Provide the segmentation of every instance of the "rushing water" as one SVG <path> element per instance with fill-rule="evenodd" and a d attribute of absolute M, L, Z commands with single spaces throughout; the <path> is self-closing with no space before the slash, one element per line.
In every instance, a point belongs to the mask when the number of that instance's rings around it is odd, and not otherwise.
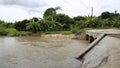
<path fill-rule="evenodd" d="M 78 56 L 82 50 L 86 47 L 87 47 L 88 43 L 88 42 L 81 40 L 75 40 L 68 38 L 62 38 L 40 37 L 0 37 L 0 68 L 79 68 L 80 62 L 74 59 L 74 57 Z"/>

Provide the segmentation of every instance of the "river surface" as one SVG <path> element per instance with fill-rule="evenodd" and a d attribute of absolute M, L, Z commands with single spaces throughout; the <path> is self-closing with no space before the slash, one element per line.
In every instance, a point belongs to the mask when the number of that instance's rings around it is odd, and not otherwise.
<path fill-rule="evenodd" d="M 79 40 L 74 40 L 69 38 L 65 38 L 47 37 L 0 37 L 0 68 L 79 68 L 80 63 L 81 62 L 73 58 L 79 56 L 80 52 L 86 48 L 89 44 L 87 41 Z"/>

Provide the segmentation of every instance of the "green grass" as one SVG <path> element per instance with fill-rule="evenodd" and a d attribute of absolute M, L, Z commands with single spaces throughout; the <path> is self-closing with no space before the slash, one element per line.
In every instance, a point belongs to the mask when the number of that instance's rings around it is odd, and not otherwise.
<path fill-rule="evenodd" d="M 3 36 L 27 36 L 31 34 L 31 32 L 23 31 L 17 31 L 16 29 L 12 28 L 3 28 L 5 29 L 0 29 L 0 35 Z"/>
<path fill-rule="evenodd" d="M 42 34 L 61 34 L 66 35 L 73 34 L 77 32 L 85 32 L 87 30 L 92 30 L 96 29 L 94 30 L 101 29 L 115 29 L 120 30 L 120 28 L 91 28 L 77 29 L 76 31 L 76 28 L 74 32 L 74 30 L 64 31 L 49 31 L 41 33 L 41 32 L 34 33 L 26 31 L 17 31 L 17 30 L 13 28 L 9 28 L 5 29 L 6 28 L 0 28 L 0 36 L 31 36 L 29 35 L 36 36 L 40 36 Z"/>

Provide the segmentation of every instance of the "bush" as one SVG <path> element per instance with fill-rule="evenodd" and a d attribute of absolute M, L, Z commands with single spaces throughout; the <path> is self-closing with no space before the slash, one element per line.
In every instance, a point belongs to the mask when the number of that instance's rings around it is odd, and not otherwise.
<path fill-rule="evenodd" d="M 75 29 L 71 29 L 72 34 L 73 33 L 77 33 L 78 31 L 78 29 L 74 28 Z"/>
<path fill-rule="evenodd" d="M 73 33 L 77 33 L 79 29 L 79 28 L 76 24 L 75 26 L 71 26 L 71 32 Z"/>
<path fill-rule="evenodd" d="M 0 35 L 4 36 L 8 34 L 7 33 L 4 28 L 0 28 Z"/>
<path fill-rule="evenodd" d="M 6 36 L 24 36 L 31 35 L 31 32 L 21 31 L 20 32 L 13 28 L 10 28 L 6 29 L 0 29 L 0 35 L 4 36 L 8 35 Z"/>
<path fill-rule="evenodd" d="M 7 36 L 17 36 L 18 35 L 18 31 L 16 29 L 12 28 L 7 28 L 9 29 L 5 29 L 5 32 Z"/>

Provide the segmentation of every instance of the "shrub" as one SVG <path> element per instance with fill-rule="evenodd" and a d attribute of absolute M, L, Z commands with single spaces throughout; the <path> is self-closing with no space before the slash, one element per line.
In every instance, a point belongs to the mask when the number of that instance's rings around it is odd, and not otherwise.
<path fill-rule="evenodd" d="M 5 36 L 3 35 L 7 35 L 7 33 L 4 28 L 0 28 L 0 35 Z"/>
<path fill-rule="evenodd" d="M 18 35 L 18 31 L 16 29 L 12 28 L 7 28 L 9 29 L 5 29 L 5 32 L 7 36 L 17 36 Z"/>

